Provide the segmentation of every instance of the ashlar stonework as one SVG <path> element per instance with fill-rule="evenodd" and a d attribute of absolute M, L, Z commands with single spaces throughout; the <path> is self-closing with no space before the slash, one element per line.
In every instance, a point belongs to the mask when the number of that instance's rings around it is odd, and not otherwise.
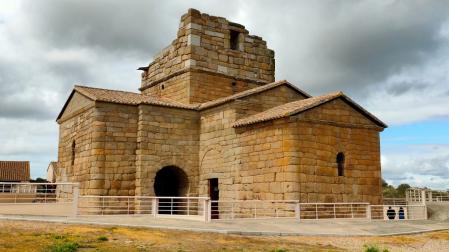
<path fill-rule="evenodd" d="M 147 66 L 139 68 L 142 72 L 141 93 L 136 93 L 80 86 L 76 85 L 57 119 L 60 126 L 57 181 L 80 182 L 81 194 L 100 195 L 185 196 L 210 196 L 212 190 L 219 190 L 219 199 L 228 200 L 299 200 L 303 202 L 366 202 L 377 204 L 382 202 L 379 134 L 386 125 L 341 92 L 313 97 L 286 81 L 274 81 L 275 66 L 274 53 L 261 37 L 250 35 L 244 26 L 191 9 L 182 18 L 176 39 Z M 211 181 L 218 179 L 218 188 L 211 188 Z"/>

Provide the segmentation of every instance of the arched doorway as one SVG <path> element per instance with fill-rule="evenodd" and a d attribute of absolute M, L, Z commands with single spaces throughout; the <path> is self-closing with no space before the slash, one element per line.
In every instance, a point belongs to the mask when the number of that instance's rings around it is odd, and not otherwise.
<path fill-rule="evenodd" d="M 180 197 L 185 196 L 188 191 L 188 185 L 189 183 L 187 175 L 183 170 L 178 167 L 174 166 L 166 166 L 159 170 L 156 174 L 154 185 L 154 191 L 156 196 L 161 197 Z M 161 198 L 159 201 L 159 214 L 181 214 L 182 210 L 180 206 L 182 205 L 183 200 L 179 199 L 167 198 L 168 199 Z"/>

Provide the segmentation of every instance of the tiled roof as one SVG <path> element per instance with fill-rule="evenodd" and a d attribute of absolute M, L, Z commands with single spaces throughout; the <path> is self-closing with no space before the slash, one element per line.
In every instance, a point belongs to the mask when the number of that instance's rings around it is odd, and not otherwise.
<path fill-rule="evenodd" d="M 147 95 L 131 92 L 90 87 L 78 85 L 76 85 L 70 97 L 76 91 L 92 100 L 131 105 L 145 104 L 187 109 L 196 110 L 201 110 L 216 106 L 241 98 L 266 91 L 282 85 L 286 85 L 292 88 L 306 97 L 311 97 L 310 95 L 285 80 L 271 83 L 265 85 L 241 92 L 234 95 L 228 96 L 204 103 L 198 104 L 184 104 L 167 98 Z M 57 119 L 60 119 L 70 99 L 69 98 L 59 115 Z"/>
<path fill-rule="evenodd" d="M 29 161 L 0 161 L 0 182 L 12 182 L 29 181 L 30 179 L 30 166 Z"/>
<path fill-rule="evenodd" d="M 259 113 L 239 120 L 233 123 L 233 127 L 237 127 L 249 125 L 256 123 L 263 122 L 286 117 L 297 114 L 325 103 L 337 98 L 341 98 L 347 101 L 352 106 L 359 111 L 369 118 L 378 125 L 382 127 L 386 127 L 388 126 L 374 116 L 341 92 L 335 92 L 328 94 L 324 95 L 296 101 L 284 104 Z"/>
<path fill-rule="evenodd" d="M 144 94 L 122 91 L 105 89 L 82 86 L 76 85 L 74 89 L 76 91 L 95 101 L 99 101 L 116 103 L 132 105 L 147 104 L 164 106 L 177 108 L 194 109 L 198 106 L 196 105 L 183 104 L 170 99 L 153 96 L 143 95 Z"/>
<path fill-rule="evenodd" d="M 291 84 L 287 81 L 286 80 L 282 80 L 280 81 L 271 83 L 258 87 L 254 88 L 229 96 L 221 98 L 207 102 L 201 104 L 199 107 L 200 110 L 220 105 L 224 103 L 242 98 L 251 95 L 260 93 L 264 91 L 269 90 L 282 85 L 286 85 L 292 88 L 306 97 L 311 97 L 311 95 Z"/>

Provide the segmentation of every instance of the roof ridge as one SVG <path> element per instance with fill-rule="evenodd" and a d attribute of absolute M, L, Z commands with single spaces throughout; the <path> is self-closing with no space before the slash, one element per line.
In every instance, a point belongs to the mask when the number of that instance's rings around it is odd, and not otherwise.
<path fill-rule="evenodd" d="M 387 125 L 366 110 L 344 94 L 342 91 L 337 91 L 329 93 L 323 95 L 295 101 L 283 104 L 244 118 L 238 120 L 233 123 L 231 127 L 237 127 L 244 126 L 256 123 L 268 121 L 275 119 L 291 116 L 296 114 L 318 106 L 333 100 L 340 97 L 344 98 L 350 104 L 363 113 L 378 125 L 383 127 L 387 127 Z"/>
<path fill-rule="evenodd" d="M 31 161 L 27 161 L 13 160 L 0 160 L 0 162 L 29 162 Z"/>
<path fill-rule="evenodd" d="M 300 89 L 286 80 L 285 79 L 269 83 L 261 86 L 246 90 L 243 91 L 235 94 L 223 97 L 210 101 L 202 103 L 199 105 L 198 109 L 204 109 L 220 105 L 222 104 L 236 99 L 245 97 L 253 94 L 257 94 L 264 91 L 269 90 L 278 86 L 286 84 L 288 85 L 300 93 L 307 97 L 312 97 L 311 95 Z"/>
<path fill-rule="evenodd" d="M 87 86 L 81 85 L 74 85 L 75 88 L 80 88 L 95 89 L 99 90 L 112 91 L 126 93 L 136 94 L 138 95 L 149 96 L 141 93 L 140 93 L 129 91 L 120 90 L 114 89 L 110 89 L 94 87 Z"/>

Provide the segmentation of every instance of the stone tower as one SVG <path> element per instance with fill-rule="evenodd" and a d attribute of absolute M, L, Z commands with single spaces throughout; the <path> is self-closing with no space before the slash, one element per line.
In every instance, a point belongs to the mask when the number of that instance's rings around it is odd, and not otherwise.
<path fill-rule="evenodd" d="M 267 48 L 266 42 L 261 37 L 250 35 L 244 26 L 229 21 L 221 17 L 210 16 L 190 8 L 187 13 L 182 16 L 176 39 L 166 48 L 154 57 L 154 61 L 147 66 L 138 69 L 143 70 L 140 90 L 142 94 L 153 95 L 170 98 L 179 102 L 191 104 L 204 102 L 227 96 L 262 85 L 273 82 L 275 68 L 274 51 Z"/>

